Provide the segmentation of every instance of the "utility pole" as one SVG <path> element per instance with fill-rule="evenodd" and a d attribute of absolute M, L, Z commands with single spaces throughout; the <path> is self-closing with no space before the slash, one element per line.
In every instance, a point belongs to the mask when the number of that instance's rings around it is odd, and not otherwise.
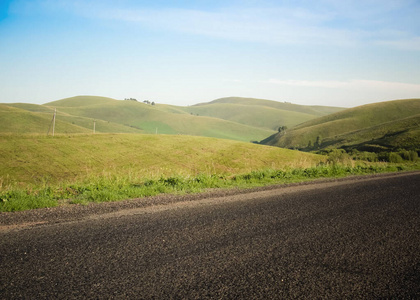
<path fill-rule="evenodd" d="M 94 121 L 93 130 L 94 135 L 96 131 L 96 121 Z"/>
<path fill-rule="evenodd" d="M 56 107 L 54 111 L 53 117 L 48 130 L 47 134 L 48 136 L 51 128 L 51 124 L 53 128 L 53 137 L 55 132 L 55 128 L 56 112 Z"/>
<path fill-rule="evenodd" d="M 55 134 L 55 128 L 56 114 L 56 109 L 55 107 L 53 118 L 53 137 Z"/>

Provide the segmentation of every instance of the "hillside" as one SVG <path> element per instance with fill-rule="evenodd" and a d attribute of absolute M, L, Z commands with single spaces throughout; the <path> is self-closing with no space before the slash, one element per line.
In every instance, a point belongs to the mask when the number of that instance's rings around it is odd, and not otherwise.
<path fill-rule="evenodd" d="M 249 143 L 211 138 L 173 135 L 119 134 L 84 134 L 80 135 L 64 135 L 53 137 L 34 135 L 0 135 L 0 189 L 10 184 L 39 184 L 65 181 L 70 182 L 90 177 L 110 175 L 116 177 L 122 174 L 140 179 L 149 178 L 158 178 L 162 176 L 195 176 L 199 174 L 239 174 L 258 169 L 270 168 L 283 169 L 294 167 L 310 167 L 325 159 L 321 156 Z"/>
<path fill-rule="evenodd" d="M 56 134 L 83 133 L 92 132 L 94 122 L 96 133 L 131 133 L 176 134 L 213 137 L 243 141 L 257 141 L 276 132 L 279 126 L 291 127 L 324 115 L 341 110 L 342 108 L 317 106 L 305 106 L 260 99 L 246 98 L 224 98 L 215 100 L 211 102 L 185 107 L 161 104 L 149 105 L 141 102 L 117 100 L 105 97 L 89 96 L 77 96 L 51 102 L 41 105 L 21 103 L 3 104 L 0 113 L 0 133 L 32 133 L 45 134 L 50 126 L 54 109 L 57 109 Z"/>
<path fill-rule="evenodd" d="M 17 134 L 43 134 L 52 133 L 52 120 L 54 109 L 46 106 L 31 104 L 16 103 L 12 104 L 0 104 L 0 133 Z M 58 110 L 56 119 L 55 130 L 56 134 L 64 134 L 91 133 L 93 130 L 93 125 L 95 121 L 96 132 L 119 133 L 141 133 L 141 130 L 120 124 L 78 116 L 69 115 Z"/>
<path fill-rule="evenodd" d="M 81 96 L 60 100 L 45 104 L 48 107 L 57 107 L 59 111 L 74 116 L 79 116 L 87 118 L 115 123 L 138 129 L 145 133 L 178 134 L 213 137 L 245 141 L 258 140 L 272 133 L 272 130 L 265 129 L 211 117 L 192 115 L 188 113 L 180 111 L 168 110 L 168 105 L 149 105 L 135 101 L 129 101 L 115 100 L 107 98 L 102 99 L 97 97 Z M 75 105 L 74 100 L 78 103 L 83 102 L 83 105 Z"/>
<path fill-rule="evenodd" d="M 184 111 L 194 114 L 215 117 L 240 123 L 268 129 L 275 130 L 280 126 L 292 127 L 309 120 L 325 115 L 343 110 L 344 108 L 320 106 L 307 106 L 261 99 L 236 97 L 229 97 L 215 100 L 208 103 L 203 103 L 184 108 Z"/>
<path fill-rule="evenodd" d="M 262 144 L 272 145 L 287 148 L 296 148 L 304 150 L 312 150 L 315 148 L 336 148 L 340 147 L 360 149 L 361 150 L 371 149 L 384 150 L 390 150 L 398 148 L 413 149 L 420 149 L 420 99 L 408 99 L 383 102 L 360 106 L 308 121 L 282 133 L 277 133 L 262 141 Z M 315 145 L 318 138 L 319 145 Z"/>
<path fill-rule="evenodd" d="M 11 106 L 0 104 L 0 133 L 24 134 L 33 133 L 38 133 L 47 134 L 51 124 L 52 116 L 52 112 L 47 113 L 37 112 L 33 112 Z M 87 129 L 59 119 L 57 119 L 56 125 L 57 131 L 58 129 L 63 133 L 88 133 Z"/>

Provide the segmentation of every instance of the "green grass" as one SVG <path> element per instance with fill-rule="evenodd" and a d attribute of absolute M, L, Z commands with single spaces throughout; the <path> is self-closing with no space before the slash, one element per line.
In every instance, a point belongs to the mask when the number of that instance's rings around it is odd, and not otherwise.
<path fill-rule="evenodd" d="M 247 187 L 292 182 L 320 178 L 393 171 L 401 169 L 419 168 L 418 164 L 394 164 L 354 162 L 347 157 L 332 155 L 328 158 L 324 156 L 278 148 L 220 139 L 187 136 L 123 134 L 83 134 L 81 135 L 60 135 L 53 137 L 30 135 L 0 135 L 0 211 L 14 211 L 55 206 L 63 204 L 82 204 L 151 196 L 163 193 L 197 193 L 209 188 Z"/>
<path fill-rule="evenodd" d="M 242 173 L 257 169 L 268 167 L 277 168 L 311 166 L 323 160 L 322 156 L 237 141 L 211 138 L 176 135 L 105 134 L 83 134 L 81 135 L 58 135 L 54 137 L 35 135 L 0 135 L 0 179 L 7 185 L 12 183 L 24 185 L 37 184 L 44 182 L 50 182 L 54 183 L 69 179 L 74 180 L 88 176 L 99 176 L 110 173 L 118 175 L 132 173 L 139 177 L 148 177 L 180 175 L 191 176 L 198 174 L 215 174 Z"/>
<path fill-rule="evenodd" d="M 86 204 L 92 202 L 103 202 L 151 196 L 166 193 L 197 193 L 209 188 L 249 187 L 292 182 L 328 177 L 335 177 L 419 168 L 418 164 L 393 164 L 356 162 L 338 155 L 328 157 L 284 149 L 234 141 L 200 137 L 163 135 L 115 134 L 83 134 L 81 135 L 60 135 L 53 137 L 30 135 L 0 135 L 0 211 L 14 211 L 56 206 L 64 204 Z"/>
<path fill-rule="evenodd" d="M 190 192 L 199 191 L 204 188 L 230 186 L 230 182 L 240 182 L 238 175 L 245 174 L 257 169 L 285 169 L 313 166 L 326 160 L 323 156 L 229 140 L 200 137 L 165 135 L 113 134 L 83 134 L 50 136 L 30 135 L 0 135 L 0 200 L 1 211 L 13 211 L 58 205 L 64 199 L 72 203 L 82 203 L 102 201 L 112 201 L 127 198 L 147 196 L 171 192 Z"/>
<path fill-rule="evenodd" d="M 1 104 L 0 105 L 0 133 L 20 134 L 39 133 L 47 134 L 49 128 L 51 124 L 53 113 L 33 112 L 28 111 L 18 108 Z M 65 121 L 61 119 L 57 119 L 56 126 L 57 131 L 64 133 L 86 133 L 90 131 L 88 129 Z"/>
<path fill-rule="evenodd" d="M 59 100 L 51 102 L 48 103 L 47 106 L 60 107 L 80 107 L 91 106 L 107 104 L 111 104 L 115 103 L 116 100 L 111 98 L 106 97 L 94 96 L 74 96 L 76 97 L 72 97 Z"/>
<path fill-rule="evenodd" d="M 208 103 L 209 104 L 222 103 L 226 103 L 246 105 L 271 107 L 277 109 L 308 114 L 316 116 L 323 116 L 344 110 L 344 108 L 327 106 L 311 106 L 299 105 L 287 102 L 281 102 L 269 100 L 252 98 L 234 97 L 228 97 L 224 98 L 217 99 Z M 207 105 L 205 103 L 198 105 Z"/>
<path fill-rule="evenodd" d="M 97 132 L 110 133 L 155 133 L 203 136 L 230 139 L 248 142 L 261 140 L 275 132 L 279 126 L 286 126 L 291 127 L 299 123 L 340 110 L 340 108 L 328 107 L 305 106 L 260 99 L 242 98 L 225 98 L 216 100 L 209 103 L 185 107 L 160 104 L 150 105 L 141 102 L 116 100 L 111 98 L 92 96 L 77 96 L 39 105 L 20 103 L 8 104 L 9 110 L 13 108 L 20 114 L 11 117 L 10 112 L 0 108 L 1 133 L 35 133 L 42 134 L 47 131 L 54 109 L 57 108 L 57 122 L 61 122 L 56 132 L 61 133 L 81 133 L 91 131 L 94 119 L 97 123 Z"/>
<path fill-rule="evenodd" d="M 45 106 L 32 104 L 24 104 L 18 103 L 16 104 L 0 104 L 0 133 L 17 134 L 26 134 L 30 133 L 39 134 L 46 134 L 51 125 L 54 109 Z M 95 120 L 91 118 L 76 116 L 65 113 L 58 110 L 57 113 L 55 128 L 57 133 L 65 134 L 72 133 L 88 133 L 93 131 L 94 120 L 96 123 L 96 132 L 117 133 L 139 133 L 144 132 L 138 128 L 132 127 L 117 123 L 101 120 Z M 53 131 L 51 127 L 50 133 Z"/>
<path fill-rule="evenodd" d="M 284 110 L 268 106 L 258 105 L 248 105 L 237 103 L 213 103 L 209 104 L 205 104 L 192 106 L 184 108 L 184 111 L 194 115 L 214 117 L 260 128 L 275 130 L 281 125 L 291 127 L 314 118 L 319 115 L 317 115 L 306 113 Z"/>
<path fill-rule="evenodd" d="M 261 139 L 268 135 L 273 134 L 273 130 L 261 128 L 221 119 L 208 117 L 200 117 L 194 116 L 177 108 L 166 105 L 148 105 L 134 101 L 122 101 L 106 99 L 102 102 L 96 97 L 91 98 L 87 96 L 61 100 L 46 104 L 48 107 L 58 106 L 60 112 L 73 116 L 79 116 L 92 119 L 99 120 L 130 126 L 138 129 L 145 133 L 150 133 L 177 134 L 225 138 L 248 142 Z M 85 105 L 80 104 L 85 100 Z"/>
<path fill-rule="evenodd" d="M 197 193 L 210 188 L 231 188 L 235 187 L 246 188 L 274 184 L 298 182 L 320 178 L 341 177 L 352 175 L 360 175 L 414 169 L 420 169 L 420 165 L 395 165 L 385 164 L 349 166 L 334 164 L 305 168 L 298 168 L 282 170 L 272 169 L 257 170 L 244 174 L 230 176 L 214 174 L 199 174 L 195 176 L 179 176 L 161 177 L 157 179 L 141 179 L 134 176 L 117 176 L 110 174 L 104 176 L 87 178 L 83 181 L 70 184 L 63 183 L 59 185 L 46 185 L 31 189 L 17 188 L 7 190 L 0 192 L 0 212 L 7 212 L 57 206 L 64 204 L 87 204 L 93 202 L 106 202 L 145 197 L 166 193 L 176 194 Z"/>
<path fill-rule="evenodd" d="M 321 140 L 320 148 L 334 148 L 353 145 L 356 148 L 365 144 L 373 144 L 383 146 L 392 149 L 396 147 L 415 147 L 420 148 L 420 139 L 417 134 L 420 122 L 420 99 L 410 99 L 406 100 L 397 100 L 371 104 L 349 109 L 306 122 L 288 130 L 286 134 L 276 134 L 263 141 L 264 144 L 273 145 L 286 148 L 292 148 L 305 149 L 310 142 L 313 146 L 318 136 Z M 404 134 L 403 139 L 397 136 Z"/>

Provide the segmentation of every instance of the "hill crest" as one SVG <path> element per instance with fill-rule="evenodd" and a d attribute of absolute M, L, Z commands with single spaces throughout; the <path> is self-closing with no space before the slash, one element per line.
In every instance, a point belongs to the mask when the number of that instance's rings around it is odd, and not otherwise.
<path fill-rule="evenodd" d="M 303 150 L 310 150 L 327 148 L 348 147 L 352 147 L 356 148 L 369 143 L 380 143 L 382 148 L 387 148 L 392 149 L 398 147 L 416 147 L 420 148 L 420 134 L 417 139 L 414 131 L 420 127 L 416 116 L 420 114 L 420 99 L 401 99 L 364 105 L 352 108 L 305 122 L 285 132 L 279 132 L 261 141 L 262 144 L 277 146 L 285 148 L 295 148 Z M 391 135 L 396 136 L 403 133 L 413 136 L 409 145 L 399 145 L 388 138 Z M 386 138 L 388 144 L 384 143 Z"/>

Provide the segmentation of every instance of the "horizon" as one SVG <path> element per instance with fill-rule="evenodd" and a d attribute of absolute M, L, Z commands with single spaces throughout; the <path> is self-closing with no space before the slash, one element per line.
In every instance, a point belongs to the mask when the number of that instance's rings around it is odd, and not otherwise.
<path fill-rule="evenodd" d="M 50 103 L 63 100 L 80 97 L 92 97 L 107 98 L 118 101 L 123 101 L 134 100 L 141 103 L 148 102 L 153 102 L 157 105 L 162 105 L 185 106 L 183 107 L 191 106 L 205 104 L 215 101 L 227 98 L 235 98 L 252 99 L 266 101 L 271 101 L 283 103 L 287 103 L 295 105 L 310 106 L 326 106 L 347 109 L 353 108 L 359 106 L 384 102 L 388 102 L 404 100 L 420 100 L 420 98 L 413 98 L 395 99 L 366 103 L 355 106 L 348 106 L 350 107 L 328 105 L 310 104 L 301 104 L 288 101 L 281 101 L 270 99 L 266 99 L 250 97 L 232 96 L 223 97 L 214 99 L 208 101 L 195 103 L 184 105 L 172 104 L 157 102 L 152 100 L 146 99 L 137 99 L 133 97 L 127 97 L 123 99 L 119 99 L 105 96 L 91 95 L 78 95 L 76 96 L 72 96 L 60 99 L 58 99 L 39 104 L 37 103 L 32 103 L 30 104 L 45 105 L 50 104 Z M 7 105 L 7 103 L 0 103 L 3 104 Z"/>
<path fill-rule="evenodd" d="M 161 104 L 184 106 L 202 103 L 229 96 L 264 99 L 303 105 L 351 107 L 377 102 L 420 97 L 420 72 L 418 63 L 420 59 L 420 2 L 408 0 L 335 1 L 331 0 L 289 2 L 285 1 L 186 1 L 123 1 L 97 0 L 85 1 L 13 0 L 0 3 L 0 103 L 25 103 L 42 104 L 79 95 L 94 95 L 116 99 L 135 98 L 139 101 L 149 100 Z"/>

